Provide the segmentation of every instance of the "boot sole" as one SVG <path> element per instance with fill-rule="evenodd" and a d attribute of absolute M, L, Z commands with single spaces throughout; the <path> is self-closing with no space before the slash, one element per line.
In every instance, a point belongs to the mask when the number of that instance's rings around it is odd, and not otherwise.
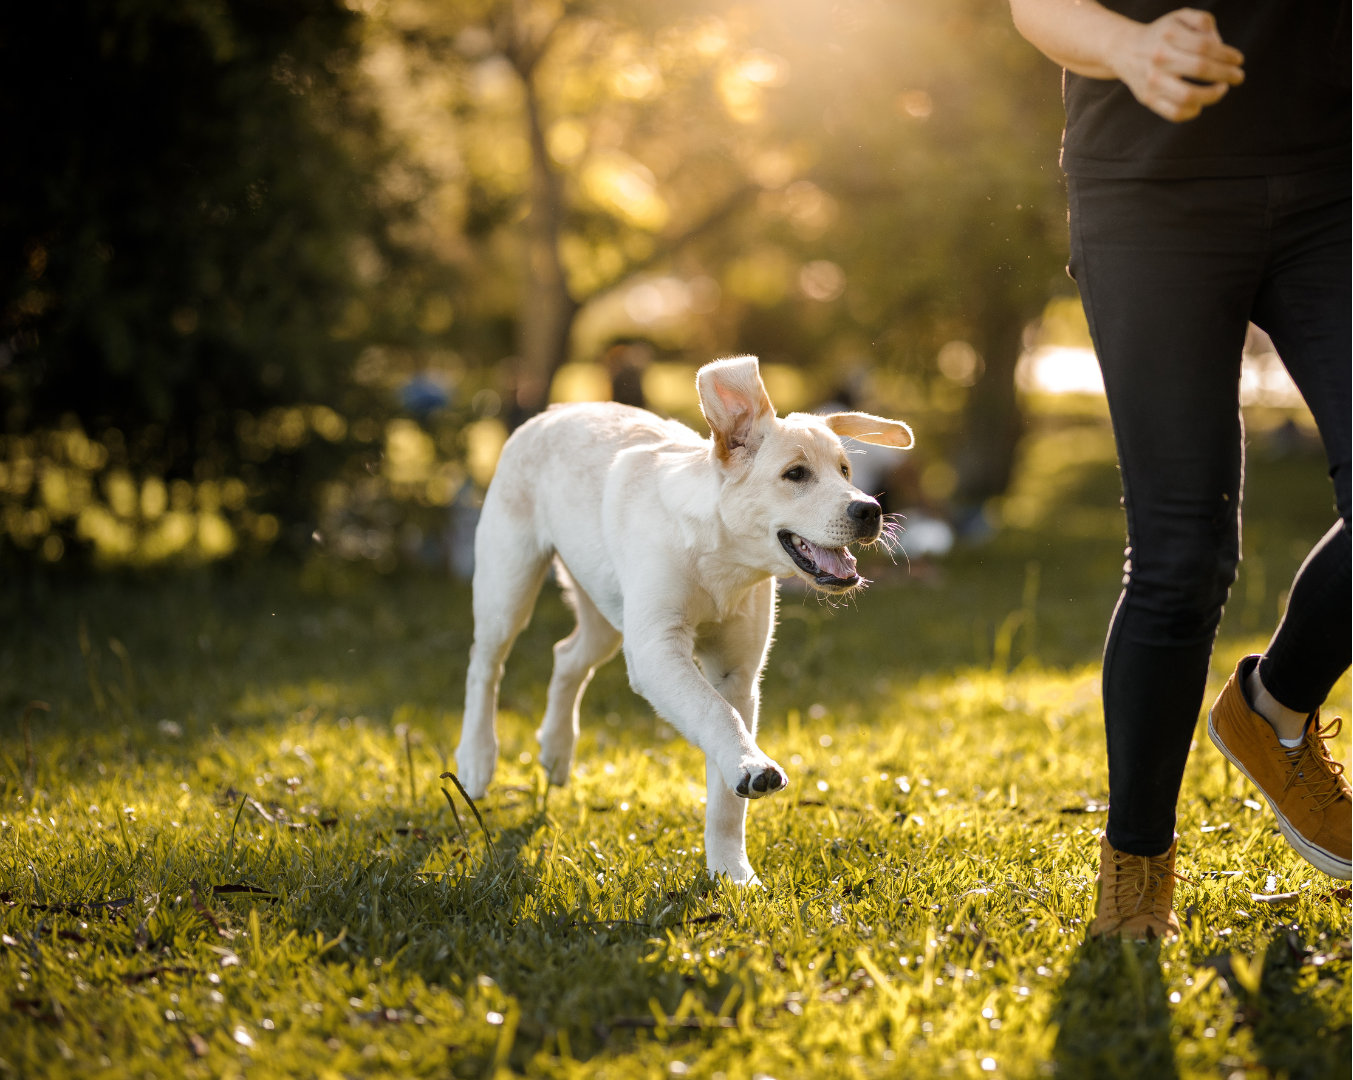
<path fill-rule="evenodd" d="M 1347 881 L 1353 878 L 1353 864 L 1347 859 L 1342 859 L 1306 839 L 1288 820 L 1273 800 L 1254 779 L 1245 767 L 1229 750 L 1218 735 L 1213 722 L 1213 714 L 1210 709 L 1208 716 L 1208 735 L 1214 745 L 1263 795 L 1278 821 L 1281 832 L 1292 848 L 1307 861 L 1322 872 L 1334 878 Z"/>

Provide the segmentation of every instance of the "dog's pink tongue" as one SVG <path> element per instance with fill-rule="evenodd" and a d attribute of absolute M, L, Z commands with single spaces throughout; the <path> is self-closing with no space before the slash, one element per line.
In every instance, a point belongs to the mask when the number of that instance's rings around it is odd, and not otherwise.
<path fill-rule="evenodd" d="M 847 548 L 829 549 L 809 542 L 812 557 L 821 572 L 843 579 L 848 579 L 856 575 L 856 559 Z"/>

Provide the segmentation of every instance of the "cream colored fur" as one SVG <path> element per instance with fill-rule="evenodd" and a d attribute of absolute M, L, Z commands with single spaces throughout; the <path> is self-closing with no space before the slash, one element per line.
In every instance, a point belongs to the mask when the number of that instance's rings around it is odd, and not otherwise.
<path fill-rule="evenodd" d="M 527 623 L 552 558 L 578 615 L 576 630 L 557 645 L 546 710 L 538 735 L 541 761 L 554 785 L 568 782 L 577 737 L 581 697 L 596 668 L 623 647 L 631 685 L 679 732 L 705 753 L 708 789 L 705 838 L 708 869 L 742 884 L 756 880 L 745 846 L 745 802 L 785 787 L 788 777 L 756 744 L 759 683 L 775 625 L 776 576 L 798 575 L 824 587 L 794 562 L 779 536 L 782 530 L 827 549 L 878 539 L 877 503 L 849 483 L 849 460 L 840 436 L 901 447 L 912 443 L 906 424 L 858 413 L 777 418 L 752 356 L 712 362 L 697 373 L 700 400 L 713 434 L 705 440 L 680 423 L 614 402 L 553 407 L 520 427 L 507 442 L 486 498 L 476 536 L 473 592 L 474 629 L 462 732 L 456 755 L 460 778 L 474 798 L 486 794 L 498 757 L 496 716 L 499 681 L 513 641 Z M 861 582 L 828 582 L 827 591 L 848 591 Z"/>

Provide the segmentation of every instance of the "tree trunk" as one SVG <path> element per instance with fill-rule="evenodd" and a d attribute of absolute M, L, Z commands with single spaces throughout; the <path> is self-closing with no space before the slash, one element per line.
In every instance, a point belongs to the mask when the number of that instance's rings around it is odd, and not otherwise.
<path fill-rule="evenodd" d="M 1025 430 L 1025 420 L 1019 407 L 1014 378 L 1016 365 L 1022 351 L 1022 336 L 1026 318 L 1017 308 L 1001 304 L 991 308 L 981 323 L 981 341 L 976 343 L 985 361 L 985 372 L 971 388 L 964 413 L 964 440 L 957 451 L 954 463 L 959 477 L 954 499 L 958 507 L 977 512 L 988 499 L 1002 494 L 1007 490 L 1011 477 L 1015 449 Z"/>
<path fill-rule="evenodd" d="M 523 225 L 524 284 L 518 327 L 518 367 L 516 375 L 516 399 L 509 411 L 509 421 L 513 427 L 543 409 L 547 405 L 552 378 L 567 358 L 572 328 L 579 306 L 570 293 L 560 255 L 559 244 L 564 215 L 561 179 L 550 164 L 533 81 L 529 72 L 524 77 L 532 168 L 531 206 Z"/>

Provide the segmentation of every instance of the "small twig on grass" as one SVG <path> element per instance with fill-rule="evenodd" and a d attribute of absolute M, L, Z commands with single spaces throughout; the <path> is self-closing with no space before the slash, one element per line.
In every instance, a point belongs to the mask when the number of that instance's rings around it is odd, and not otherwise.
<path fill-rule="evenodd" d="M 102 910 L 108 913 L 115 913 L 133 902 L 133 898 L 129 896 L 105 901 L 47 904 L 43 903 L 28 903 L 25 908 L 32 911 L 43 911 L 62 914 L 71 914 L 92 913 Z M 11 900 L 12 893 L 0 891 L 0 902 L 11 905 L 16 902 Z"/>
<path fill-rule="evenodd" d="M 496 850 L 478 809 L 475 803 L 457 777 L 453 772 L 448 771 L 441 774 L 441 778 L 449 778 L 456 787 L 469 806 L 485 837 L 490 851 L 496 859 Z"/>
<path fill-rule="evenodd" d="M 468 834 L 464 826 L 456 809 L 453 798 L 450 793 L 446 788 L 442 787 L 442 791 L 447 801 L 458 829 L 462 836 L 465 843 L 468 849 L 469 843 Z"/>
<path fill-rule="evenodd" d="M 36 769 L 31 737 L 30 722 L 30 716 L 35 711 L 50 712 L 50 705 L 44 701 L 32 700 L 25 706 L 22 716 L 22 720 L 26 759 L 26 769 L 24 779 L 26 797 L 31 805 L 36 784 Z"/>
<path fill-rule="evenodd" d="M 213 895 L 245 894 L 260 896 L 267 898 L 276 898 L 276 893 L 248 884 L 238 883 L 240 884 L 225 884 L 213 886 L 211 890 Z"/>
<path fill-rule="evenodd" d="M 190 886 L 193 909 L 208 922 L 220 937 L 227 938 L 231 936 L 222 928 L 210 911 L 201 901 L 198 895 L 198 885 L 197 881 L 191 881 Z"/>

